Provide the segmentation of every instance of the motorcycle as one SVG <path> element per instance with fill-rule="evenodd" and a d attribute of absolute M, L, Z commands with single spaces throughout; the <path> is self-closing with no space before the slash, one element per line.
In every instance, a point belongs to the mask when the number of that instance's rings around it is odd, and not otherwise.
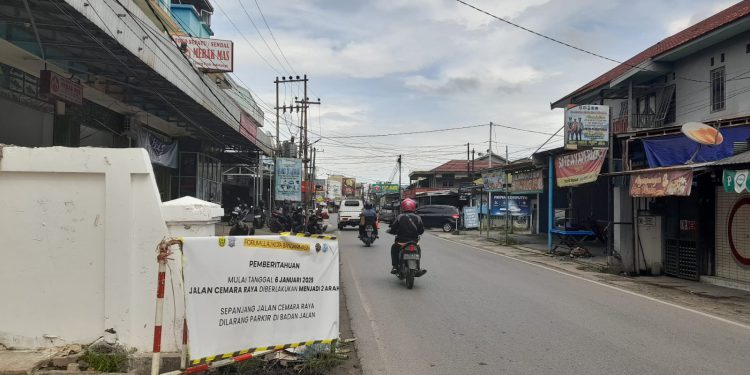
<path fill-rule="evenodd" d="M 251 224 L 247 224 L 252 221 L 251 216 L 251 211 L 246 204 L 239 204 L 232 212 L 230 220 L 230 224 L 231 226 L 229 234 L 230 236 L 253 235 L 255 234 L 255 227 Z"/>
<path fill-rule="evenodd" d="M 364 243 L 366 247 L 369 247 L 376 239 L 374 228 L 373 224 L 366 224 L 364 228 L 364 234 L 360 236 L 360 240 Z"/>
<path fill-rule="evenodd" d="M 420 268 L 421 254 L 421 249 L 417 242 L 407 242 L 405 243 L 399 243 L 400 247 L 401 247 L 398 255 L 399 262 L 396 276 L 401 280 L 405 280 L 408 289 L 412 289 L 414 285 L 414 279 L 423 275 L 427 271 Z"/>
<path fill-rule="evenodd" d="M 310 212 L 312 213 L 308 216 L 308 222 L 306 232 L 312 234 L 323 234 L 327 228 L 327 224 L 323 224 L 323 219 L 319 215 L 314 212 Z"/>
<path fill-rule="evenodd" d="M 265 210 L 259 207 L 254 207 L 252 210 L 254 215 L 253 216 L 253 224 L 255 228 L 262 228 L 265 224 Z"/>

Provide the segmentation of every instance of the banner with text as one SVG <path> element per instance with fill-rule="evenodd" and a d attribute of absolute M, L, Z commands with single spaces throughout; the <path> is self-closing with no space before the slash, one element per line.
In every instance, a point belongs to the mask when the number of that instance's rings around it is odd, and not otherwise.
<path fill-rule="evenodd" d="M 541 170 L 531 170 L 533 171 L 516 172 L 512 174 L 512 177 L 510 191 L 515 194 L 528 193 L 526 194 L 541 193 L 543 190 L 543 178 Z"/>
<path fill-rule="evenodd" d="M 275 200 L 282 201 L 282 200 L 297 201 L 301 201 L 302 166 L 302 159 L 286 158 L 278 158 L 276 162 L 275 177 Z"/>
<path fill-rule="evenodd" d="M 576 186 L 596 181 L 607 154 L 607 149 L 592 149 L 561 155 L 555 157 L 555 172 L 558 187 Z"/>
<path fill-rule="evenodd" d="M 685 170 L 657 171 L 638 173 L 633 174 L 631 180 L 630 195 L 633 197 L 653 197 L 676 196 L 689 196 L 691 192 L 693 173 L 691 169 Z"/>
<path fill-rule="evenodd" d="M 187 237 L 183 239 L 185 296 L 189 338 L 189 353 L 194 362 L 210 361 L 213 356 L 237 356 L 239 351 L 253 351 L 261 348 L 315 341 L 325 341 L 338 338 L 339 329 L 339 263 L 338 242 L 334 237 L 260 236 L 242 237 Z"/>
<path fill-rule="evenodd" d="M 224 40 L 204 38 L 198 38 L 179 35 L 173 35 L 172 38 L 181 48 L 186 57 L 191 61 L 196 68 L 206 72 L 233 72 L 233 42 L 230 40 Z"/>
<path fill-rule="evenodd" d="M 506 183 L 506 172 L 502 171 L 495 171 L 487 173 L 483 173 L 482 176 L 484 183 L 484 189 L 491 192 L 503 190 Z"/>
<path fill-rule="evenodd" d="M 352 178 L 344 178 L 343 181 L 342 193 L 344 197 L 354 197 L 356 192 L 356 179 Z"/>
<path fill-rule="evenodd" d="M 565 109 L 565 125 L 564 129 L 565 149 L 577 149 L 580 147 L 608 147 L 609 143 L 609 107 L 604 105 L 581 105 L 571 107 Z"/>
<path fill-rule="evenodd" d="M 479 228 L 479 207 L 474 207 L 466 206 L 463 208 L 464 214 L 464 228 L 469 229 Z"/>

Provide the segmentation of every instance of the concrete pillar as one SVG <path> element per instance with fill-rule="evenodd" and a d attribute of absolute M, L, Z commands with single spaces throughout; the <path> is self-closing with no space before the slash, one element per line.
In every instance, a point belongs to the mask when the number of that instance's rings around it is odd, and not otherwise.
<path fill-rule="evenodd" d="M 215 236 L 215 224 L 219 222 L 224 213 L 223 209 L 220 205 L 202 200 L 192 197 L 188 196 L 162 203 L 162 213 L 168 228 L 170 235 L 174 237 L 196 237 Z"/>

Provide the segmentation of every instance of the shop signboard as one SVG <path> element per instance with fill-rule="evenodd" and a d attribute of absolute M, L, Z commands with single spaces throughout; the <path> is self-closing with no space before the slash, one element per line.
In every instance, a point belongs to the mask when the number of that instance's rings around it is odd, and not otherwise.
<path fill-rule="evenodd" d="M 397 193 L 399 192 L 398 185 L 398 184 L 377 183 L 372 185 L 372 190 L 375 194 L 379 195 L 386 194 Z"/>
<path fill-rule="evenodd" d="M 205 72 L 233 72 L 233 42 L 230 40 L 226 40 L 199 38 L 177 35 L 172 35 L 173 38 L 177 44 L 181 46 L 183 52 L 193 64 L 197 68 Z"/>
<path fill-rule="evenodd" d="M 469 229 L 479 228 L 479 211 L 478 207 L 465 206 L 463 209 L 464 228 Z"/>
<path fill-rule="evenodd" d="M 482 177 L 484 181 L 484 189 L 491 192 L 503 190 L 506 183 L 506 173 L 503 171 L 492 171 L 494 172 L 484 173 L 483 172 Z"/>
<path fill-rule="evenodd" d="M 610 119 L 610 111 L 609 106 L 601 105 L 580 105 L 566 108 L 565 113 L 565 124 L 564 129 L 565 149 L 574 150 L 584 147 L 608 147 L 609 143 Z"/>
<path fill-rule="evenodd" d="M 527 196 L 512 195 L 507 197 L 507 204 L 505 195 L 498 194 L 492 196 L 491 216 L 504 216 L 506 213 L 506 207 L 509 211 L 511 216 L 530 216 L 530 211 L 529 200 Z"/>
<path fill-rule="evenodd" d="M 280 201 L 287 200 L 296 202 L 301 201 L 302 166 L 301 159 L 289 158 L 278 158 L 276 163 L 275 180 L 275 199 Z"/>
<path fill-rule="evenodd" d="M 693 173 L 691 169 L 685 170 L 653 171 L 632 174 L 631 180 L 630 195 L 633 197 L 653 197 L 676 196 L 689 196 L 691 192 Z"/>
<path fill-rule="evenodd" d="M 534 194 L 543 192 L 543 176 L 541 170 L 534 170 L 530 171 L 518 172 L 512 174 L 512 177 L 510 191 L 515 194 Z"/>
<path fill-rule="evenodd" d="M 596 181 L 606 157 L 606 149 L 592 149 L 556 156 L 555 159 L 555 171 L 557 183 L 559 187 L 575 186 Z"/>
<path fill-rule="evenodd" d="M 750 187 L 747 183 L 747 179 L 750 171 L 746 170 L 731 170 L 725 169 L 723 172 L 723 177 L 722 179 L 725 192 L 730 192 L 741 193 L 744 191 L 750 192 Z"/>
<path fill-rule="evenodd" d="M 39 94 L 47 97 L 50 99 L 59 100 L 69 104 L 78 105 L 83 105 L 83 86 L 79 83 L 75 82 L 49 70 L 42 70 L 40 73 L 40 79 Z"/>
<path fill-rule="evenodd" d="M 240 126 L 239 131 L 241 135 L 254 144 L 257 144 L 257 126 L 254 120 L 245 111 L 241 111 L 240 118 Z"/>

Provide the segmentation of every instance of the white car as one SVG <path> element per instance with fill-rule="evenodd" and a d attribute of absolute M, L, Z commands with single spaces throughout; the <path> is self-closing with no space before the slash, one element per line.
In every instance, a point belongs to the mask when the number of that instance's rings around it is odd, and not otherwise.
<path fill-rule="evenodd" d="M 338 229 L 340 230 L 347 226 L 353 226 L 357 227 L 359 225 L 360 215 L 364 207 L 362 200 L 354 199 L 345 199 L 341 201 L 338 216 Z"/>

